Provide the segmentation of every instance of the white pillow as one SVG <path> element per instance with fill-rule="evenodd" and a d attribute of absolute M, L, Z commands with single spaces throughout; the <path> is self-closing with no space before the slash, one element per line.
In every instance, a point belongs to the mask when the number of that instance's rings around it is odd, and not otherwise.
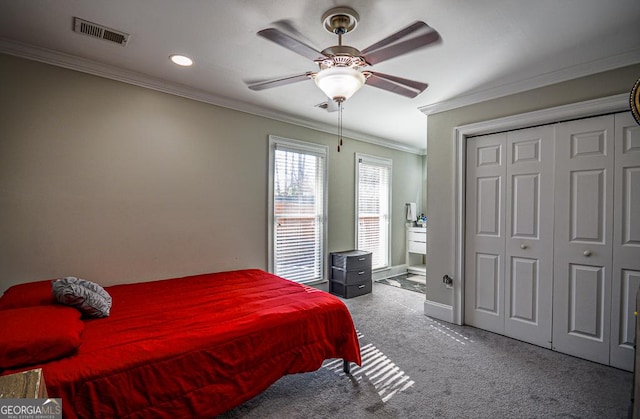
<path fill-rule="evenodd" d="M 66 277 L 64 278 L 55 280 L 52 284 L 53 295 L 56 302 L 74 307 L 86 315 L 93 317 L 105 317 L 109 316 L 112 303 L 112 298 L 101 286 L 93 282 L 73 277 Z"/>

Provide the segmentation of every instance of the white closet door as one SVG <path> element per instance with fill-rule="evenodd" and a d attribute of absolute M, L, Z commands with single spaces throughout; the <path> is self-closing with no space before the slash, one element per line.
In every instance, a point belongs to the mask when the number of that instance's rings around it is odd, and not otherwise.
<path fill-rule="evenodd" d="M 505 301 L 505 335 L 544 347 L 551 348 L 552 326 L 553 248 L 554 204 L 554 126 L 545 126 L 509 132 L 507 138 L 506 233 L 504 297 Z"/>
<path fill-rule="evenodd" d="M 615 114 L 615 167 L 613 256 L 610 365 L 629 371 L 633 371 L 634 361 L 635 315 L 634 317 L 636 294 L 640 281 L 640 127 L 635 122 L 630 113 Z"/>
<path fill-rule="evenodd" d="M 482 137 L 470 138 L 467 142 L 467 153 L 466 180 L 467 184 L 466 207 L 465 292 L 465 323 L 483 329 L 502 334 L 504 333 L 504 303 L 503 294 L 505 242 L 505 220 L 504 213 L 505 201 L 506 147 L 506 134 L 497 134 Z"/>
<path fill-rule="evenodd" d="M 613 145 L 614 119 L 612 115 L 558 124 L 556 142 L 555 242 L 553 322 L 553 349 L 600 363 L 609 364 L 612 254 L 613 168 L 614 150 Z"/>

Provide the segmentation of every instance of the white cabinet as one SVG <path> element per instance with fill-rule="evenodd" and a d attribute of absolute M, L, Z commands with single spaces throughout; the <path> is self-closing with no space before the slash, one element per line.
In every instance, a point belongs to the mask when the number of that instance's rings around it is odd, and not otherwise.
<path fill-rule="evenodd" d="M 422 275 L 426 275 L 426 266 L 424 258 L 427 252 L 427 227 L 417 227 L 407 226 L 406 231 L 406 258 L 407 270 L 408 272 Z M 414 254 L 421 255 L 421 263 L 410 263 L 418 257 L 412 255 Z"/>

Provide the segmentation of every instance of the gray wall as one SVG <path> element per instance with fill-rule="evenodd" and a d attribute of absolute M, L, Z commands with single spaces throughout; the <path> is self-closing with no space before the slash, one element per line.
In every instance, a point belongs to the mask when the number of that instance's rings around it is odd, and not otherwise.
<path fill-rule="evenodd" d="M 393 159 L 393 207 L 392 264 L 404 264 L 404 202 L 423 200 L 423 157 L 345 138 L 344 151 L 337 154 L 333 135 L 62 68 L 0 54 L 0 274 L 0 292 L 13 284 L 70 275 L 82 277 L 105 285 L 158 279 L 200 273 L 253 267 L 267 269 L 267 175 L 269 134 L 329 145 L 329 251 L 351 249 L 354 244 L 354 152 L 359 152 Z"/>
<path fill-rule="evenodd" d="M 455 189 L 455 147 L 453 132 L 455 127 L 522 113 L 629 92 L 640 75 L 640 65 L 634 65 L 521 93 L 428 116 L 427 173 L 427 187 L 428 193 L 427 212 L 428 218 L 427 299 L 441 304 L 452 305 L 453 290 L 446 289 L 441 279 L 444 274 L 454 275 Z"/>

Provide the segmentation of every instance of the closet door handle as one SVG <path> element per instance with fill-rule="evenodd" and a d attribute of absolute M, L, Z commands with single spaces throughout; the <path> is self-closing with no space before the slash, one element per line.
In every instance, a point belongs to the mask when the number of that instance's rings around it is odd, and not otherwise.
<path fill-rule="evenodd" d="M 525 244 L 521 244 L 520 247 L 520 248 L 524 250 L 528 248 L 529 247 Z"/>
<path fill-rule="evenodd" d="M 586 257 L 590 257 L 592 254 L 593 253 L 589 250 L 585 250 L 583 253 L 584 256 Z"/>

